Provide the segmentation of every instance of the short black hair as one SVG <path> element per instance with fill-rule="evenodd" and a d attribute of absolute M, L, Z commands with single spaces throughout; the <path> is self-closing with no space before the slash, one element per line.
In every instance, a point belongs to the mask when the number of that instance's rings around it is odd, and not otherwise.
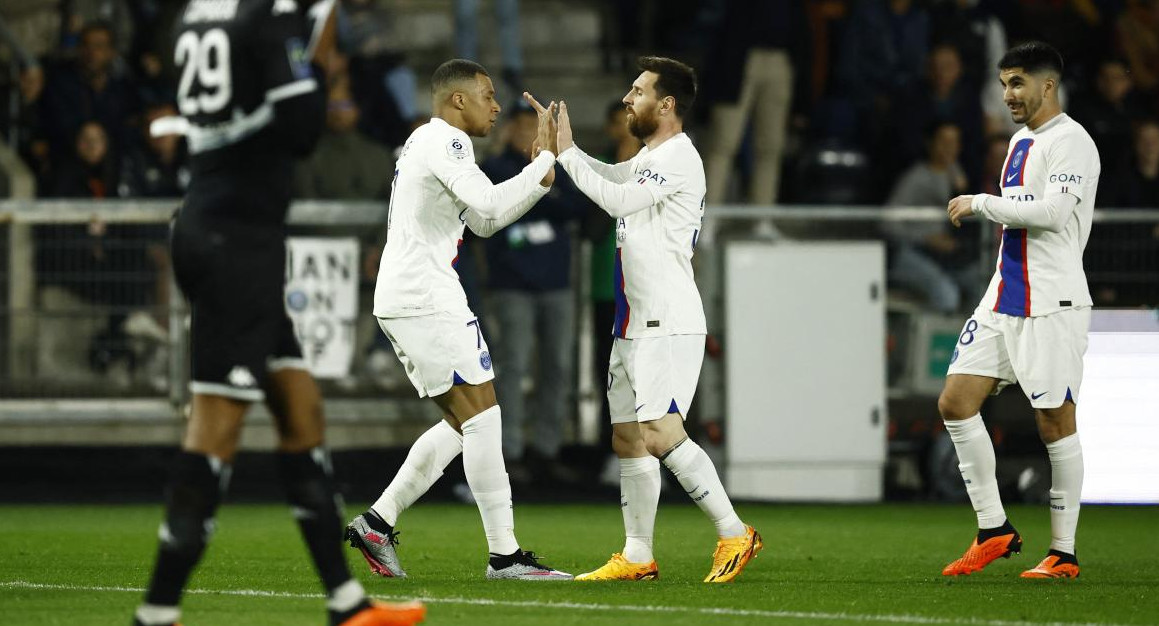
<path fill-rule="evenodd" d="M 1014 68 L 1021 68 L 1030 73 L 1036 73 L 1044 71 L 1051 71 L 1061 77 L 1064 67 L 1062 56 L 1055 48 L 1045 42 L 1037 41 L 1030 41 L 1018 45 L 1008 50 L 998 62 L 997 69 L 1002 70 Z"/>
<path fill-rule="evenodd" d="M 488 73 L 484 67 L 476 62 L 464 59 L 452 59 L 441 64 L 432 75 L 431 84 L 432 94 L 436 94 L 456 82 L 473 80 L 479 74 L 490 77 Z"/>
<path fill-rule="evenodd" d="M 651 56 L 643 56 L 638 59 L 638 68 L 642 71 L 652 72 L 659 75 L 654 86 L 659 98 L 671 96 L 675 99 L 675 110 L 677 117 L 683 119 L 691 109 L 697 93 L 697 78 L 693 68 L 679 61 L 667 57 Z"/>

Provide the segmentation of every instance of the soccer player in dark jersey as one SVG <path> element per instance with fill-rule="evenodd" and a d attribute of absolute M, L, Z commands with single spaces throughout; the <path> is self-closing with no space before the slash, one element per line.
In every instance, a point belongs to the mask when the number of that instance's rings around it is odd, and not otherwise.
<path fill-rule="evenodd" d="M 155 121 L 154 134 L 181 133 L 188 139 L 193 177 L 172 232 L 173 268 L 192 311 L 192 414 L 166 490 L 166 507 L 157 559 L 144 601 L 135 614 L 136 626 L 176 625 L 181 594 L 212 533 L 215 512 L 227 484 L 244 416 L 251 403 L 265 400 L 279 432 L 278 463 L 284 488 L 325 590 L 331 626 L 377 626 L 412 624 L 422 620 L 425 609 L 421 604 L 387 605 L 369 602 L 361 585 L 351 577 L 340 546 L 343 525 L 323 438 L 323 420 L 319 390 L 308 372 L 283 304 L 286 226 L 292 162 L 311 151 L 323 127 L 325 99 L 318 72 L 310 63 L 333 47 L 333 0 L 311 3 L 301 0 L 189 0 L 179 17 L 173 56 L 179 73 L 177 96 L 181 116 Z"/>

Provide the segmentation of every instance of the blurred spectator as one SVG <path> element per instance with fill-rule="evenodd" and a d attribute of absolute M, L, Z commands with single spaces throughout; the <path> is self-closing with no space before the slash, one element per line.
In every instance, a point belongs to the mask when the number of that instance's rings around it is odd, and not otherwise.
<path fill-rule="evenodd" d="M 46 182 L 49 169 L 47 142 L 37 134 L 39 102 L 43 92 L 44 82 L 43 68 L 8 26 L 4 18 L 0 17 L 0 49 L 6 47 L 19 69 L 14 83 L 8 82 L 0 85 L 0 133 L 7 142 L 14 147 L 20 156 L 31 168 L 41 187 Z"/>
<path fill-rule="evenodd" d="M 990 134 L 987 139 L 982 168 L 982 178 L 978 193 L 986 193 L 997 196 L 1001 196 L 1001 176 L 1008 154 L 1010 137 L 1002 134 Z"/>
<path fill-rule="evenodd" d="M 1155 276 L 1159 274 L 1159 224 L 1152 222 L 1142 223 L 1104 222 L 1093 225 L 1084 260 L 1092 286 L 1091 291 L 1096 305 L 1122 307 L 1159 305 L 1159 291 L 1156 287 Z M 1137 124 L 1134 135 L 1133 159 L 1117 174 L 1104 168 L 1105 181 L 1100 184 L 1099 208 L 1128 208 L 1159 209 L 1159 120 L 1147 119 Z"/>
<path fill-rule="evenodd" d="M 122 149 L 129 141 L 129 118 L 137 112 L 138 104 L 134 84 L 126 74 L 114 70 L 116 55 L 112 30 L 106 23 L 94 22 L 85 26 L 79 36 L 80 42 L 76 61 L 57 66 L 49 72 L 47 84 L 42 99 L 41 121 L 48 139 L 54 163 L 70 152 L 70 144 L 78 129 L 88 120 L 98 121 L 106 130 L 114 150 Z"/>
<path fill-rule="evenodd" d="M 981 143 L 983 136 L 983 116 L 977 88 L 965 83 L 959 51 L 951 44 L 937 44 L 930 52 L 925 78 L 905 95 L 896 108 L 890 123 L 891 134 L 894 138 L 894 149 L 888 153 L 901 160 L 896 165 L 903 167 L 927 154 L 927 130 L 940 121 L 952 122 L 960 130 L 962 149 L 961 165 L 970 181 L 977 181 L 980 175 Z"/>
<path fill-rule="evenodd" d="M 501 76 L 503 81 L 511 91 L 517 94 L 523 91 L 523 61 L 519 20 L 519 0 L 493 0 L 497 25 L 497 39 L 501 47 L 502 70 Z M 479 61 L 479 43 L 478 28 L 480 0 L 455 0 L 455 49 L 457 57 Z"/>
<path fill-rule="evenodd" d="M 1143 108 L 1133 92 L 1132 78 L 1124 61 L 1116 58 L 1107 58 L 1099 64 L 1093 91 L 1086 93 L 1084 97 L 1077 97 L 1068 111 L 1069 115 L 1082 124 L 1095 141 L 1099 151 L 1104 172 L 1114 172 L 1127 165 L 1131 152 L 1133 122 L 1143 117 Z"/>
<path fill-rule="evenodd" d="M 575 295 L 570 285 L 572 225 L 589 211 L 590 203 L 563 174 L 557 176 L 550 192 L 526 215 L 486 241 L 490 303 L 498 327 L 491 337 L 495 360 L 502 373 L 496 379 L 496 392 L 504 406 L 503 441 L 504 454 L 513 483 L 529 483 L 533 472 L 541 472 L 537 477 L 569 482 L 572 477 L 558 459 L 566 424 L 573 415 L 572 393 L 575 357 Z M 530 161 L 529 153 L 536 136 L 537 113 L 520 99 L 509 116 L 504 152 L 484 161 L 481 168 L 496 184 L 518 174 Z M 535 378 L 535 402 L 529 412 L 521 385 L 528 375 Z M 524 426 L 529 414 L 535 422 L 525 458 Z"/>
<path fill-rule="evenodd" d="M 890 244 L 889 281 L 893 284 L 922 294 L 933 309 L 946 314 L 959 311 L 963 291 L 972 292 L 977 286 L 976 259 L 961 245 L 962 237 L 951 232 L 949 222 L 941 220 L 936 222 L 886 222 L 884 228 Z M 927 157 L 908 169 L 895 185 L 886 204 L 893 206 L 932 206 L 943 208 L 951 198 L 969 191 L 968 182 L 958 160 L 961 149 L 961 130 L 953 123 L 943 121 L 926 130 Z"/>
<path fill-rule="evenodd" d="M 1145 95 L 1151 107 L 1159 106 L 1159 0 L 1128 0 L 1126 9 L 1118 17 L 1115 27 L 1116 49 L 1127 61 L 1136 88 Z"/>
<path fill-rule="evenodd" d="M 963 79 L 975 90 L 994 82 L 994 70 L 999 60 L 1007 49 L 1007 40 L 1004 26 L 995 14 L 990 2 L 982 0 L 937 0 L 931 4 L 931 42 L 950 44 L 960 52 L 963 69 Z"/>
<path fill-rule="evenodd" d="M 350 56 L 332 59 L 333 66 L 328 70 L 328 76 L 334 77 L 348 72 L 354 101 L 362 111 L 373 112 L 373 115 L 360 116 L 359 127 L 363 134 L 378 142 L 391 147 L 400 147 L 418 120 L 417 79 L 413 70 L 406 63 L 405 51 L 396 47 L 395 21 L 389 8 L 372 0 L 346 0 L 338 14 L 338 28 L 339 48 Z"/>
<path fill-rule="evenodd" d="M 924 70 L 930 37 L 929 15 L 925 8 L 912 0 L 857 0 L 846 23 L 838 61 L 837 80 L 840 92 L 852 100 L 858 113 L 860 133 L 867 145 L 877 147 L 890 139 L 881 135 L 882 121 L 889 117 L 896 99 L 917 84 Z"/>
<path fill-rule="evenodd" d="M 1117 177 L 1104 167 L 1104 171 L 1108 173 L 1107 195 L 1105 200 L 1100 199 L 1100 205 L 1108 207 L 1159 209 L 1159 120 L 1151 118 L 1138 123 L 1135 128 L 1133 140 L 1133 158 Z"/>
<path fill-rule="evenodd" d="M 781 165 L 791 105 L 800 114 L 809 95 L 809 30 L 803 6 L 797 2 L 767 2 L 760 0 L 735 0 L 726 4 L 725 14 L 709 64 L 714 70 L 704 77 L 704 101 L 711 106 L 711 134 L 705 162 L 709 204 L 721 204 L 727 200 L 733 163 L 751 119 L 754 159 L 745 202 L 762 205 L 774 204 L 779 196 Z"/>
<path fill-rule="evenodd" d="M 177 198 L 184 195 L 190 179 L 190 175 L 184 140 L 181 136 L 172 134 L 154 137 L 149 133 L 150 124 L 157 119 L 178 114 L 175 105 L 162 103 L 147 105 L 141 139 L 131 148 L 122 162 L 119 195 L 125 197 Z"/>
<path fill-rule="evenodd" d="M 1084 83 L 1089 77 L 1096 63 L 1108 53 L 1110 19 L 1104 19 L 1103 10 L 1114 6 L 1104 0 L 1018 0 L 1014 2 L 994 2 L 996 6 L 1006 5 L 1012 10 L 1009 19 L 1008 32 L 1012 41 L 1017 42 L 1032 39 L 1044 41 L 1057 48 L 1065 61 L 1067 80 L 1076 78 Z"/>
<path fill-rule="evenodd" d="M 340 78 L 329 90 L 325 131 L 312 155 L 298 165 L 294 183 L 295 197 L 343 200 L 386 200 L 389 196 L 392 177 L 392 159 L 390 153 L 379 144 L 362 135 L 358 129 L 360 110 L 352 98 L 346 78 Z"/>
<path fill-rule="evenodd" d="M 115 196 L 117 191 L 119 178 L 115 158 L 111 155 L 108 134 L 99 121 L 89 121 L 82 124 L 76 134 L 73 153 L 65 159 L 54 173 L 51 187 L 45 195 L 53 197 L 74 198 L 105 198 Z"/>

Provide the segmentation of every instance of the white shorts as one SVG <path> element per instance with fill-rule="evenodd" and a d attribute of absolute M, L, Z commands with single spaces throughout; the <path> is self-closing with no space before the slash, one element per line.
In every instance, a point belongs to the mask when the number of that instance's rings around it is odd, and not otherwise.
<path fill-rule="evenodd" d="M 658 420 L 671 412 L 685 417 L 694 397 L 700 373 L 705 345 L 705 335 L 674 335 L 634 339 L 615 338 L 610 356 L 607 393 L 612 424 Z"/>
<path fill-rule="evenodd" d="M 969 374 L 999 379 L 995 394 L 1009 384 L 1019 383 L 1034 409 L 1058 408 L 1068 399 L 1077 403 L 1083 374 L 1083 357 L 1087 347 L 1091 312 L 1090 307 L 1078 307 L 1038 317 L 1025 318 L 1007 315 L 979 308 L 964 326 L 952 356 L 947 374 Z"/>
<path fill-rule="evenodd" d="M 491 357 L 478 319 L 470 314 L 438 313 L 414 317 L 378 318 L 379 325 L 391 343 L 409 378 L 421 397 L 443 395 L 455 384 L 480 384 L 494 379 Z"/>

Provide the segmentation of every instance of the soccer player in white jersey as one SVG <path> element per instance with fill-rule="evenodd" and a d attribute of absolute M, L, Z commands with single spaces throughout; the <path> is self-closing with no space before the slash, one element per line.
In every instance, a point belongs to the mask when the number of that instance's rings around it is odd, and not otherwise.
<path fill-rule="evenodd" d="M 694 281 L 691 260 L 704 213 L 705 177 L 701 157 L 681 127 L 697 93 L 694 70 L 673 59 L 643 56 L 638 63 L 642 71 L 623 100 L 627 109 L 629 130 L 646 145 L 631 161 L 606 166 L 575 147 L 565 103 L 559 103 L 558 142 L 561 164 L 580 190 L 618 221 L 614 279 L 616 312 L 613 333 L 615 337 L 609 365 L 608 398 L 613 429 L 612 446 L 621 463 L 621 504 L 626 532 L 625 548 L 597 570 L 577 576 L 577 580 L 641 580 L 659 577 L 652 550 L 653 532 L 660 488 L 660 461 L 672 471 L 687 493 L 714 522 L 719 536 L 711 570 L 704 582 L 726 582 L 735 578 L 762 547 L 762 537 L 738 518 L 709 457 L 686 433 L 682 424 L 693 398 L 703 358 L 706 330 L 702 303 Z"/>
<path fill-rule="evenodd" d="M 1020 574 L 1025 578 L 1074 578 L 1080 574 L 1074 546 L 1083 476 L 1083 457 L 1075 420 L 1092 304 L 1081 260 L 1090 232 L 1100 167 L 1096 146 L 1083 127 L 1061 111 L 1057 95 L 1063 67 L 1060 53 L 1044 43 L 1030 42 L 1010 49 L 998 64 L 1005 102 L 1015 122 L 1026 125 L 1013 136 L 1000 183 L 1002 197 L 986 194 L 958 196 L 948 204 L 949 218 L 955 226 L 972 214 L 1004 226 L 997 268 L 986 294 L 961 333 L 938 405 L 957 452 L 960 469 L 977 516 L 979 532 L 964 556 L 944 567 L 943 575 L 971 574 L 998 558 L 1020 552 L 1022 539 L 1005 515 L 996 481 L 994 448 L 979 412 L 985 398 L 1010 384 L 1019 383 L 1034 409 L 1039 435 L 1045 444 L 1051 465 L 1050 513 L 1052 537 L 1048 554 L 1037 566 Z"/>
<path fill-rule="evenodd" d="M 480 511 L 490 553 L 486 578 L 534 580 L 572 579 L 570 575 L 539 564 L 533 553 L 522 550 L 515 538 L 510 484 L 502 455 L 500 407 L 496 403 L 491 359 L 479 320 L 470 310 L 455 268 L 465 226 L 485 238 L 524 215 L 548 190 L 554 179 L 555 103 L 546 108 L 524 93 L 541 117 L 532 161 L 519 175 L 494 186 L 476 164 L 470 138 L 488 135 L 499 113 L 493 84 L 485 69 L 474 62 L 457 59 L 441 64 L 432 77 L 433 119 L 413 132 L 403 147 L 394 172 L 385 246 L 381 259 L 373 311 L 421 397 L 430 397 L 442 410 L 444 418 L 418 438 L 390 485 L 368 511 L 350 522 L 345 533 L 352 546 L 360 550 L 373 571 L 384 576 L 406 576 L 397 559 L 395 527 L 399 514 L 430 488 L 450 461 L 462 453 L 466 479 Z"/>

